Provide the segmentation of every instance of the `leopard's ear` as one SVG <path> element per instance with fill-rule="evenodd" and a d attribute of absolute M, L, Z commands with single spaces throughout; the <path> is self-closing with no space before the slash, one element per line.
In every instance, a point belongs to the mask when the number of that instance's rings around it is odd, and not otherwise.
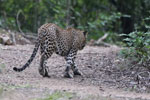
<path fill-rule="evenodd" d="M 88 32 L 86 31 L 83 32 L 84 36 L 86 36 Z"/>

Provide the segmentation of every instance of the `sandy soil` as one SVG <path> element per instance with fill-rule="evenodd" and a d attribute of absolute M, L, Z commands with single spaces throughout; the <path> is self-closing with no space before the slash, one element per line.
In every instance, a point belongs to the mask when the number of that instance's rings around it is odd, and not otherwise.
<path fill-rule="evenodd" d="M 49 59 L 48 64 L 50 70 L 49 75 L 50 73 L 51 78 L 44 78 L 38 74 L 38 70 L 40 55 L 38 54 L 32 63 L 29 68 L 22 72 L 18 73 L 13 71 L 12 69 L 14 66 L 19 67 L 26 63 L 31 54 L 34 47 L 33 45 L 26 45 L 6 46 L 0 45 L 0 100 L 35 100 L 39 98 L 44 98 L 48 95 L 56 91 L 62 91 L 74 93 L 78 96 L 70 100 L 112 100 L 150 100 L 150 96 L 149 93 L 137 93 L 134 91 L 130 91 L 133 87 L 133 83 L 136 82 L 130 78 L 122 71 L 118 65 L 120 60 L 117 55 L 121 48 L 115 46 L 107 47 L 96 47 L 86 46 L 82 51 L 78 52 L 76 62 L 80 71 L 83 73 L 83 76 L 77 76 L 72 79 L 68 79 L 63 77 L 65 66 L 65 60 L 61 57 L 55 54 Z M 92 99 L 85 99 L 92 95 Z M 61 100 L 66 100 L 65 98 Z"/>

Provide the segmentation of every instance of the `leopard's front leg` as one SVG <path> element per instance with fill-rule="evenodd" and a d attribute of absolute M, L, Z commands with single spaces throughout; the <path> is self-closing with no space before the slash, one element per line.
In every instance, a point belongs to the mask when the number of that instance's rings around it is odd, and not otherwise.
<path fill-rule="evenodd" d="M 72 68 L 74 75 L 78 75 L 81 76 L 82 74 L 77 67 L 75 63 L 75 61 L 72 67 Z"/>
<path fill-rule="evenodd" d="M 73 78 L 73 75 L 71 73 L 71 68 L 72 70 L 74 75 L 81 75 L 81 74 L 77 68 L 77 67 L 74 61 L 76 57 L 77 51 L 75 50 L 70 50 L 69 54 L 68 54 L 65 58 L 67 65 L 66 63 L 66 68 L 64 77 L 71 78 Z"/>

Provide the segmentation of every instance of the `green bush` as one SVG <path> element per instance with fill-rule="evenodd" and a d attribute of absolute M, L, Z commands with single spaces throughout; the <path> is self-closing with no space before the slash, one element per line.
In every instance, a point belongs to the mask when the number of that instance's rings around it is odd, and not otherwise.
<path fill-rule="evenodd" d="M 135 62 L 132 64 L 139 64 L 149 69 L 150 71 L 150 32 L 145 32 L 147 33 L 141 32 L 136 31 L 134 32 L 133 32 L 127 35 L 125 35 L 126 37 L 124 40 L 126 43 L 128 47 L 127 49 L 123 49 L 121 52 L 122 55 L 124 55 L 124 57 L 129 59 L 133 61 L 131 62 Z"/>

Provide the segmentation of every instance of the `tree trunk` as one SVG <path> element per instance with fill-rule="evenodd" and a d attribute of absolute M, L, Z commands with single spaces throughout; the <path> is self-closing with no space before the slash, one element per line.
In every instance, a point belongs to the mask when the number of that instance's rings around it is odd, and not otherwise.
<path fill-rule="evenodd" d="M 121 1 L 111 0 L 109 0 L 111 4 L 112 3 L 117 9 L 117 11 L 121 12 L 123 14 L 127 14 L 131 16 L 132 17 L 121 17 L 121 22 L 122 22 L 121 26 L 123 30 L 122 32 L 126 34 L 128 34 L 134 30 L 134 17 L 133 19 L 134 16 L 132 12 L 130 12 L 130 8 L 127 8 L 125 3 L 124 5 L 125 2 Z M 132 8 L 134 9 L 134 7 L 135 9 L 134 4 Z"/>
<path fill-rule="evenodd" d="M 65 0 L 67 1 L 66 5 L 67 3 L 66 7 L 67 5 L 66 18 L 66 27 L 69 27 L 71 23 L 70 24 L 71 18 L 70 8 L 71 4 L 71 0 Z"/>

